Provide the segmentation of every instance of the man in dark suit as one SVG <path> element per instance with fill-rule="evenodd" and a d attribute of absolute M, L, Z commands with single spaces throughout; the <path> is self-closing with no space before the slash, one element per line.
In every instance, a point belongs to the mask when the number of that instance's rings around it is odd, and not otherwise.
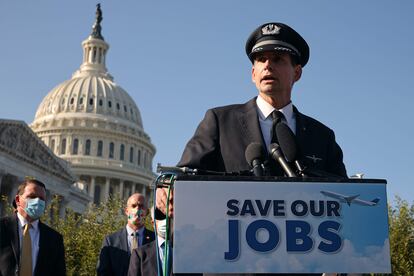
<path fill-rule="evenodd" d="M 0 276 L 22 275 L 46 276 L 65 275 L 66 273 L 63 238 L 60 234 L 40 221 L 39 217 L 43 214 L 45 205 L 46 191 L 45 185 L 41 181 L 31 179 L 24 182 L 19 186 L 14 205 L 16 209 L 15 215 L 6 217 L 0 219 Z"/>
<path fill-rule="evenodd" d="M 145 228 L 144 219 L 147 213 L 147 206 L 145 198 L 142 194 L 136 193 L 129 197 L 125 211 L 128 221 L 126 226 L 118 231 L 105 237 L 100 254 L 97 267 L 97 275 L 111 275 L 122 276 L 127 275 L 131 252 L 134 249 L 150 242 L 154 240 L 154 232 L 151 231 Z"/>
<path fill-rule="evenodd" d="M 244 104 L 226 106 L 208 110 L 204 118 L 186 147 L 178 166 L 230 172 L 237 172 L 251 169 L 244 156 L 247 147 L 250 143 L 257 142 L 267 149 L 271 141 L 272 111 L 279 111 L 282 115 L 281 120 L 289 126 L 296 135 L 299 145 L 302 150 L 301 161 L 308 166 L 341 176 L 346 176 L 345 166 L 342 161 L 342 151 L 335 141 L 334 132 L 316 120 L 302 114 L 292 105 L 291 96 L 293 85 L 301 78 L 302 70 L 309 58 L 309 48 L 305 40 L 295 31 L 287 25 L 280 23 L 269 23 L 261 26 L 254 31 L 246 43 L 246 52 L 252 63 L 252 80 L 255 84 L 259 92 L 257 97 Z M 280 172 L 272 175 L 280 175 Z M 279 166 L 275 162 L 274 166 Z"/>
<path fill-rule="evenodd" d="M 251 34 L 246 43 L 246 53 L 252 63 L 252 80 L 255 84 L 259 95 L 246 103 L 215 108 L 208 110 L 204 118 L 198 127 L 194 135 L 189 141 L 177 166 L 225 172 L 238 172 L 252 169 L 245 159 L 245 152 L 248 145 L 252 143 L 260 143 L 266 152 L 270 145 L 278 141 L 275 130 L 278 123 L 285 123 L 296 136 L 300 152 L 299 160 L 308 168 L 315 172 L 322 172 L 341 177 L 346 177 L 346 170 L 343 161 L 342 150 L 336 142 L 334 133 L 331 129 L 314 119 L 299 112 L 292 102 L 291 97 L 293 86 L 301 77 L 303 68 L 309 60 L 309 47 L 305 40 L 292 28 L 282 23 L 267 23 L 260 26 Z M 264 157 L 265 171 L 274 176 L 285 176 L 284 170 L 271 157 Z M 167 190 L 158 188 L 157 193 L 157 200 L 156 205 L 164 214 L 167 203 Z M 173 196 L 170 196 L 169 213 L 173 216 Z"/>
<path fill-rule="evenodd" d="M 215 108 L 208 110 L 204 118 L 198 127 L 194 135 L 187 144 L 180 161 L 177 166 L 227 172 L 237 172 L 249 170 L 250 166 L 245 159 L 245 150 L 250 143 L 260 143 L 266 151 L 270 144 L 274 142 L 274 116 L 279 117 L 281 122 L 287 124 L 296 136 L 301 154 L 298 158 L 306 167 L 342 177 L 346 177 L 346 170 L 343 161 L 342 150 L 336 142 L 334 132 L 329 128 L 318 121 L 299 112 L 297 108 L 292 104 L 291 97 L 293 86 L 301 77 L 303 68 L 309 60 L 309 47 L 305 40 L 292 28 L 282 23 L 268 23 L 260 26 L 251 34 L 246 43 L 246 53 L 252 63 L 252 80 L 255 84 L 259 95 L 246 103 Z M 283 171 L 278 164 L 268 157 L 265 163 L 272 175 L 284 175 Z M 166 204 L 166 189 L 157 189 L 157 208 L 164 212 Z M 169 203 L 171 215 L 173 213 L 173 205 Z M 170 196 L 171 203 L 174 196 Z"/>

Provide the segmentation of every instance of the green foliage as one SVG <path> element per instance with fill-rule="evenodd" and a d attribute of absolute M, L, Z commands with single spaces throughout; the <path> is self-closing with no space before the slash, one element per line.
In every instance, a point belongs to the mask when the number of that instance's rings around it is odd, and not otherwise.
<path fill-rule="evenodd" d="M 100 250 L 104 237 L 110 233 L 114 232 L 125 226 L 126 220 L 123 210 L 123 202 L 117 198 L 111 199 L 107 202 L 98 206 L 92 205 L 88 209 L 84 214 L 76 214 L 71 210 L 67 210 L 64 218 L 59 216 L 59 198 L 55 197 L 52 202 L 48 207 L 42 220 L 44 222 L 62 234 L 64 238 L 67 271 L 67 275 L 96 275 L 95 270 Z"/>
<path fill-rule="evenodd" d="M 397 197 L 395 207 L 389 206 L 390 240 L 390 245 L 393 275 L 414 275 L 414 202 L 410 207 L 408 202 Z"/>

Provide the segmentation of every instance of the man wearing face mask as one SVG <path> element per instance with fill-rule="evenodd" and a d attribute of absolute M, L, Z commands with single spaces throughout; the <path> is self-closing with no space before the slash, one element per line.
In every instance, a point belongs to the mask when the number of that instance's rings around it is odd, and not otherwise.
<path fill-rule="evenodd" d="M 38 219 L 44 214 L 46 195 L 46 189 L 44 184 L 37 180 L 29 179 L 20 184 L 13 204 L 16 210 L 14 215 L 0 219 L 0 275 L 41 276 L 54 275 L 65 275 L 66 271 L 63 240 L 62 235 L 46 225 Z"/>
<path fill-rule="evenodd" d="M 100 254 L 97 267 L 97 275 L 113 275 L 122 276 L 127 275 L 131 251 L 154 240 L 155 233 L 145 228 L 144 223 L 144 219 L 147 213 L 147 207 L 145 198 L 142 194 L 136 193 L 129 197 L 124 211 L 128 220 L 127 225 L 118 231 L 105 237 Z"/>
<path fill-rule="evenodd" d="M 156 235 L 157 234 L 156 240 L 132 251 L 131 256 L 128 273 L 128 276 L 164 275 L 172 276 L 171 275 L 177 276 L 184 275 L 190 276 L 203 275 L 201 274 L 173 274 L 172 271 L 173 252 L 172 247 L 172 239 L 171 234 L 168 240 L 166 239 L 167 231 L 167 221 L 161 213 L 155 214 L 154 213 L 154 208 L 151 208 L 151 215 L 154 221 L 155 216 Z M 172 223 L 170 219 L 168 223 Z M 165 257 L 167 253 L 169 257 Z M 157 209 L 155 212 L 160 212 Z"/>

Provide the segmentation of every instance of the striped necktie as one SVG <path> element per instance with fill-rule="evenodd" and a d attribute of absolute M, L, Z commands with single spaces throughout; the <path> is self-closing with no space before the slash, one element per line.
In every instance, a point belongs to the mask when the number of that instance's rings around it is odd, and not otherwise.
<path fill-rule="evenodd" d="M 31 227 L 31 225 L 32 224 L 28 223 L 24 226 L 23 235 L 22 252 L 21 259 L 20 276 L 31 276 L 32 274 L 32 245 L 31 238 L 29 230 Z"/>

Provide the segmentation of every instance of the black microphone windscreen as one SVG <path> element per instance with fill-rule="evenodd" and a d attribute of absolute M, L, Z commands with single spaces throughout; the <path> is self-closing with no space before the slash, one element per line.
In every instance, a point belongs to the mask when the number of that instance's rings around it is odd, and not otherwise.
<path fill-rule="evenodd" d="M 252 143 L 248 145 L 245 151 L 245 157 L 250 166 L 254 166 L 252 164 L 253 161 L 258 159 L 262 161 L 264 160 L 265 156 L 265 152 L 261 144 L 259 143 Z"/>
<path fill-rule="evenodd" d="M 298 149 L 295 135 L 294 134 L 287 124 L 283 123 L 279 123 L 276 127 L 276 133 L 279 144 L 281 149 L 284 154 L 287 161 L 290 162 L 294 162 L 297 158 L 297 151 Z"/>

